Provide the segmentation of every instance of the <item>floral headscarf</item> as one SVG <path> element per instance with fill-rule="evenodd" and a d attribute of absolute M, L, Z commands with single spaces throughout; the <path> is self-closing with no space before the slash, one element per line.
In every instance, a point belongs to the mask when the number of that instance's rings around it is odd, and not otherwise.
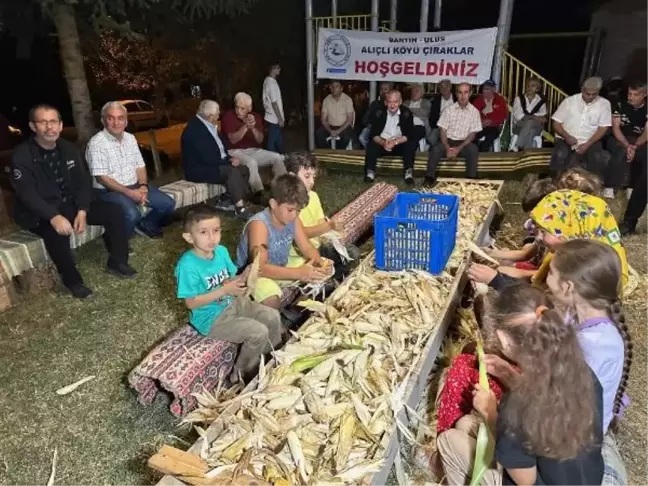
<path fill-rule="evenodd" d="M 592 239 L 609 245 L 616 251 L 621 261 L 622 269 L 622 285 L 626 285 L 628 278 L 628 265 L 625 250 L 621 241 L 621 236 L 617 223 L 606 202 L 599 197 L 572 190 L 561 190 L 549 194 L 537 205 L 531 213 L 531 218 L 537 227 L 561 239 L 567 240 L 576 239 Z M 552 255 L 548 253 L 532 280 L 537 283 L 545 281 Z"/>

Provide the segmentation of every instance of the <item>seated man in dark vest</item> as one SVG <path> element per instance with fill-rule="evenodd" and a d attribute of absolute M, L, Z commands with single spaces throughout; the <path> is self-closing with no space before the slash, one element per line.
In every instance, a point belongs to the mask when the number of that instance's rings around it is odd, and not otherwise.
<path fill-rule="evenodd" d="M 235 217 L 246 220 L 252 215 L 243 203 L 249 191 L 249 169 L 237 159 L 228 155 L 225 144 L 219 135 L 217 127 L 220 111 L 218 103 L 211 100 L 203 100 L 200 104 L 196 116 L 188 122 L 181 136 L 181 148 L 184 171 L 186 180 L 193 182 L 216 184 L 221 184 L 225 186 L 232 202 L 223 198 L 216 205 L 217 209 L 225 211 L 234 211 Z"/>
<path fill-rule="evenodd" d="M 63 283 L 74 297 L 86 298 L 92 295 L 92 291 L 86 287 L 76 266 L 70 245 L 70 236 L 84 232 L 87 225 L 99 225 L 105 228 L 104 238 L 109 254 L 106 270 L 113 275 L 124 278 L 135 277 L 136 271 L 128 265 L 128 236 L 123 211 L 118 204 L 93 198 L 91 179 L 87 171 L 83 157 L 75 145 L 59 137 L 63 127 L 59 111 L 50 105 L 42 104 L 31 109 L 29 126 L 34 133 L 33 137 L 16 148 L 13 154 L 10 181 L 16 192 L 15 219 L 20 226 L 40 236 L 49 255 L 60 275 Z"/>
<path fill-rule="evenodd" d="M 518 136 L 513 151 L 524 150 L 528 148 L 533 148 L 533 139 L 542 134 L 543 127 L 547 119 L 546 101 L 540 92 L 541 88 L 541 83 L 538 78 L 532 77 L 527 80 L 525 92 L 517 96 L 514 101 L 513 108 L 513 133 Z"/>
<path fill-rule="evenodd" d="M 399 155 L 403 157 L 404 179 L 407 184 L 414 185 L 413 170 L 418 139 L 416 137 L 414 127 L 414 115 L 409 109 L 402 105 L 402 99 L 400 91 L 392 90 L 385 95 L 385 108 L 378 110 L 371 121 L 370 139 L 365 151 L 365 181 L 370 182 L 375 181 L 377 159 L 382 155 Z"/>

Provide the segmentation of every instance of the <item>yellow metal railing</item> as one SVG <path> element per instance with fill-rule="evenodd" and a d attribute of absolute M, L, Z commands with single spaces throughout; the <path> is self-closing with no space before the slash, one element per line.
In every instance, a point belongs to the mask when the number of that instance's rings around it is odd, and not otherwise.
<path fill-rule="evenodd" d="M 367 31 L 371 31 L 371 22 L 372 16 L 369 14 L 365 15 L 352 15 L 321 17 L 313 17 L 315 34 L 319 28 L 329 28 L 350 30 Z M 388 31 L 389 21 L 381 21 L 379 27 L 380 31 Z"/>

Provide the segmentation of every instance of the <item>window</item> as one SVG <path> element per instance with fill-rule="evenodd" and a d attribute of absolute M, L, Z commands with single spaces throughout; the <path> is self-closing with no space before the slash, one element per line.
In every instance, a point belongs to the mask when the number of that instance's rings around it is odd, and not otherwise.
<path fill-rule="evenodd" d="M 153 106 L 150 104 L 144 101 L 140 101 L 136 102 L 138 103 L 140 110 L 141 111 L 154 111 Z"/>
<path fill-rule="evenodd" d="M 128 103 L 123 103 L 123 105 L 126 109 L 128 113 L 133 113 L 140 112 L 141 110 L 138 106 L 136 102 L 126 102 Z"/>

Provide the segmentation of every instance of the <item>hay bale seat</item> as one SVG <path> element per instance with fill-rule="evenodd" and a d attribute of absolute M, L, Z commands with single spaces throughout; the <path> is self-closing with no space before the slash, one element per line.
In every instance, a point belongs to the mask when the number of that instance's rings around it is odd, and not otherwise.
<path fill-rule="evenodd" d="M 192 394 L 204 388 L 212 390 L 221 378 L 230 375 L 238 350 L 237 345 L 231 343 L 203 337 L 189 325 L 184 325 L 173 333 L 152 349 L 141 363 L 131 371 L 128 377 L 129 384 L 138 393 L 138 401 L 143 404 L 151 404 L 161 388 L 172 394 L 174 398 L 169 408 L 174 415 L 180 416 L 196 407 L 196 401 Z M 384 183 L 378 183 L 367 189 L 332 217 L 346 222 L 343 240 L 347 243 L 353 243 L 372 226 L 374 214 L 383 209 L 393 198 L 398 191 L 396 186 Z M 299 293 L 299 289 L 291 287 L 284 290 L 282 306 L 291 304 Z"/>
<path fill-rule="evenodd" d="M 0 237 L 0 266 L 8 281 L 6 285 L 13 286 L 13 278 L 38 269 L 47 268 L 50 261 L 42 239 L 38 236 L 26 230 L 22 230 Z M 197 183 L 181 180 L 160 187 L 161 191 L 172 197 L 176 203 L 176 209 L 198 203 L 222 194 L 226 189 L 221 185 Z M 88 226 L 83 233 L 73 235 L 70 240 L 71 247 L 74 249 L 101 236 L 104 230 L 102 226 Z M 5 310 L 0 306 L 0 311 Z"/>
<path fill-rule="evenodd" d="M 526 173 L 536 173 L 548 171 L 551 154 L 551 149 L 530 149 L 525 151 L 517 152 L 480 153 L 478 164 L 478 177 L 496 179 L 521 179 Z M 328 169 L 334 169 L 349 172 L 363 172 L 365 151 L 357 150 L 337 150 L 317 149 L 313 152 L 320 164 Z M 437 177 L 464 177 L 465 171 L 465 163 L 463 158 L 458 158 L 454 160 L 442 159 L 438 168 Z M 403 168 L 402 158 L 393 156 L 383 156 L 378 159 L 376 172 L 380 175 L 402 175 Z M 427 168 L 428 152 L 417 152 L 414 165 L 415 174 L 423 176 Z"/>

